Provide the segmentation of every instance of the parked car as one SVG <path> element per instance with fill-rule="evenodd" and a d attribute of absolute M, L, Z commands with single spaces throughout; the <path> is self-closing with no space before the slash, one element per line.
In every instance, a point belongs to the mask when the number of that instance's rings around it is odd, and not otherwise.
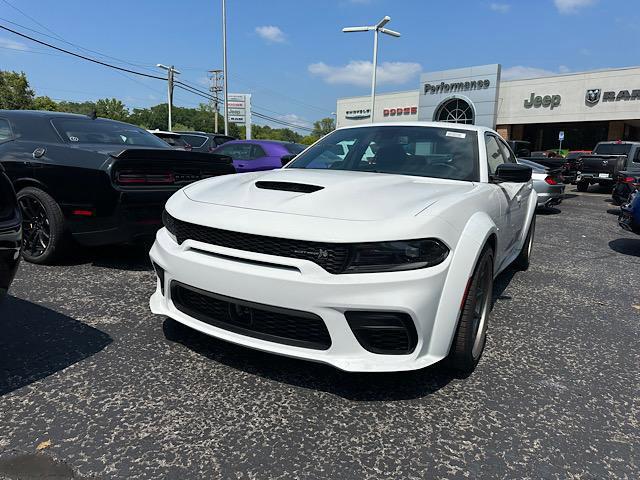
<path fill-rule="evenodd" d="M 180 131 L 175 133 L 180 134 L 184 141 L 191 145 L 192 151 L 207 153 L 211 152 L 221 145 L 229 141 L 235 140 L 235 138 L 230 136 L 194 131 Z"/>
<path fill-rule="evenodd" d="M 571 170 L 570 163 L 562 156 L 552 150 L 545 151 L 532 152 L 530 156 L 518 156 L 518 158 L 534 162 L 554 170 L 560 170 L 563 176 L 565 182 L 570 182 L 575 180 L 577 173 Z"/>
<path fill-rule="evenodd" d="M 616 185 L 613 197 L 614 201 L 620 203 L 625 200 L 631 190 L 626 184 L 631 182 L 619 182 L 620 178 L 630 177 L 640 170 L 640 142 L 631 142 L 616 141 L 612 142 L 601 142 L 597 144 L 591 155 L 585 155 L 581 157 L 581 167 L 580 174 L 577 180 L 577 190 L 586 192 L 589 186 L 596 183 L 603 186 L 609 186 L 613 188 L 615 184 L 620 184 L 620 188 Z"/>
<path fill-rule="evenodd" d="M 229 156 L 233 159 L 234 166 L 238 172 L 246 172 L 268 170 L 280 168 L 285 164 L 290 161 L 298 154 L 303 151 L 306 147 L 296 143 L 271 140 L 233 140 L 225 143 L 214 151 L 219 154 Z"/>
<path fill-rule="evenodd" d="M 13 280 L 19 265 L 22 240 L 22 219 L 15 192 L 10 180 L 6 175 L 4 169 L 0 163 L 0 300 L 7 292 Z M 7 141 L 10 132 L 0 124 L 0 143 Z"/>
<path fill-rule="evenodd" d="M 543 165 L 524 159 L 517 159 L 518 163 L 532 168 L 532 176 L 533 188 L 537 194 L 537 206 L 543 208 L 555 206 L 560 204 L 564 197 L 565 186 L 563 182 L 563 177 L 560 169 L 552 169 Z"/>
<path fill-rule="evenodd" d="M 619 224 L 623 229 L 640 235 L 640 195 L 638 190 L 634 190 L 629 197 L 628 202 L 621 206 L 621 212 L 618 219 Z"/>
<path fill-rule="evenodd" d="M 175 150 L 144 129 L 125 123 L 80 115 L 53 112 L 0 110 L 0 132 L 4 132 L 0 147 L 0 160 L 13 184 L 25 219 L 23 257 L 33 263 L 49 263 L 69 245 L 69 235 L 82 245 L 100 245 L 130 242 L 154 235 L 161 224 L 161 213 L 165 202 L 176 190 L 192 182 L 203 178 L 235 172 L 229 157 Z"/>
<path fill-rule="evenodd" d="M 173 132 L 157 130 L 147 130 L 152 134 L 161 139 L 173 148 L 178 150 L 182 150 L 191 151 L 193 147 L 183 138 L 181 134 Z"/>
<path fill-rule="evenodd" d="M 424 122 L 372 124 L 335 130 L 298 156 L 283 169 L 210 179 L 184 188 L 169 199 L 163 216 L 165 228 L 160 230 L 150 254 L 158 276 L 157 289 L 150 301 L 151 310 L 211 336 L 260 350 L 326 363 L 347 371 L 395 371 L 419 369 L 446 358 L 451 367 L 467 373 L 474 369 L 484 348 L 491 305 L 493 278 L 511 264 L 526 270 L 529 264 L 535 226 L 536 193 L 532 189 L 530 167 L 518 164 L 508 145 L 492 130 L 478 126 Z M 347 142 L 350 146 L 345 156 L 322 168 L 315 159 Z M 365 157 L 373 144 L 375 157 Z"/>

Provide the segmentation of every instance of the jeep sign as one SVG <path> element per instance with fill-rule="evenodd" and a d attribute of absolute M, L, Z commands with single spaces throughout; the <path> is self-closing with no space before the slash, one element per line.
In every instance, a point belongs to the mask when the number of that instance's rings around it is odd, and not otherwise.
<path fill-rule="evenodd" d="M 560 106 L 561 100 L 561 95 L 554 95 L 536 96 L 535 93 L 531 93 L 530 99 L 524 99 L 524 108 L 529 109 L 533 107 L 536 108 L 540 108 L 540 107 L 553 109 Z"/>

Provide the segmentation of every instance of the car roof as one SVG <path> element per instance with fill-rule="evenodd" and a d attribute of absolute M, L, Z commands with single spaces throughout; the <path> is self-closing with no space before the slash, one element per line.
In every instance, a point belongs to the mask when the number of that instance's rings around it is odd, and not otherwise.
<path fill-rule="evenodd" d="M 201 135 L 217 137 L 234 138 L 232 136 L 219 133 L 215 133 L 199 131 L 176 131 L 173 133 L 184 134 L 197 135 Z"/>
<path fill-rule="evenodd" d="M 150 133 L 155 134 L 159 134 L 167 136 L 180 137 L 180 134 L 176 132 L 163 131 L 158 129 L 154 130 L 146 130 Z"/>
<path fill-rule="evenodd" d="M 80 118 L 90 118 L 88 115 L 72 113 L 62 112 L 49 111 L 35 110 L 0 110 L 0 115 L 15 116 L 24 116 L 47 117 L 57 117 Z M 97 117 L 97 118 L 105 120 L 113 121 L 113 120 Z"/>
<path fill-rule="evenodd" d="M 495 130 L 487 127 L 472 125 L 454 123 L 442 122 L 414 121 L 412 122 L 392 122 L 394 123 L 386 122 L 379 122 L 367 124 L 341 127 L 338 130 L 353 128 L 389 127 L 431 127 L 447 129 L 452 129 L 477 132 L 482 133 L 487 132 L 491 132 L 495 133 Z"/>

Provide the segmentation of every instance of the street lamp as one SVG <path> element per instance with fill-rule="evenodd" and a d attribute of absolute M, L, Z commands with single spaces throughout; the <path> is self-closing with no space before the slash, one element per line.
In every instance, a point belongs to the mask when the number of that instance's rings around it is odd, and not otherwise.
<path fill-rule="evenodd" d="M 344 28 L 341 30 L 345 33 L 374 31 L 373 65 L 371 95 L 371 122 L 375 121 L 374 120 L 375 96 L 376 82 L 377 59 L 378 41 L 378 33 L 380 32 L 395 37 L 401 37 L 400 33 L 383 27 L 392 19 L 388 16 L 386 16 L 375 25 L 371 26 L 349 27 Z"/>
<path fill-rule="evenodd" d="M 172 106 L 174 83 L 174 74 L 180 74 L 180 72 L 175 69 L 173 65 L 171 67 L 161 64 L 157 64 L 157 67 L 166 70 L 168 73 L 168 91 L 168 131 L 172 131 Z"/>

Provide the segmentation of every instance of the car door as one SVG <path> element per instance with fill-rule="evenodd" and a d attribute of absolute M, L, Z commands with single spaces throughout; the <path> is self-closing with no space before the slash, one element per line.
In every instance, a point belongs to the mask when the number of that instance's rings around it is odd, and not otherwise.
<path fill-rule="evenodd" d="M 497 222 L 499 239 L 498 252 L 500 263 L 512 255 L 522 228 L 521 224 L 522 212 L 522 196 L 521 191 L 523 184 L 510 182 L 494 183 L 495 188 L 499 190 L 499 195 L 501 207 L 500 218 L 499 222 Z M 502 164 L 506 163 L 510 163 L 510 158 L 506 155 L 500 139 L 495 134 L 487 133 L 485 136 L 485 142 L 488 166 L 488 172 L 490 180 L 494 177 L 497 167 Z"/>
<path fill-rule="evenodd" d="M 514 251 L 518 244 L 522 231 L 526 211 L 525 186 L 527 184 L 510 182 L 500 182 L 495 184 L 500 190 L 504 198 L 502 215 L 502 232 L 500 236 L 502 247 L 503 260 L 513 255 Z M 487 132 L 486 137 L 487 158 L 489 177 L 494 176 L 497 168 L 504 163 L 514 163 L 515 159 L 502 140 L 495 135 Z"/>
<path fill-rule="evenodd" d="M 14 182 L 19 179 L 24 178 L 31 177 L 33 170 L 33 160 L 31 152 L 25 142 L 20 142 L 16 140 L 15 130 L 7 118 L 0 118 L 0 159 L 5 169 L 7 176 Z"/>
<path fill-rule="evenodd" d="M 520 232 L 518 238 L 521 238 L 523 231 L 526 227 L 527 209 L 532 191 L 532 185 L 530 181 L 526 183 L 516 183 L 512 184 L 517 192 L 516 195 L 516 203 L 514 206 L 514 210 L 512 213 L 513 225 L 516 230 Z M 498 137 L 498 141 L 508 162 L 513 164 L 517 163 L 515 155 L 504 140 Z"/>

